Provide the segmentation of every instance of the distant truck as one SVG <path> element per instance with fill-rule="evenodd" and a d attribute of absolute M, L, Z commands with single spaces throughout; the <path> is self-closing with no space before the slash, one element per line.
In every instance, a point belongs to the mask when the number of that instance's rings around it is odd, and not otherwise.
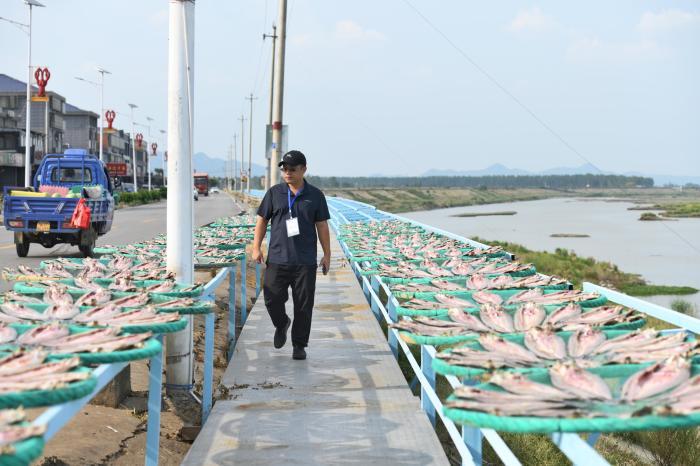
<path fill-rule="evenodd" d="M 76 244 L 84 256 L 92 256 L 97 237 L 105 234 L 111 229 L 114 212 L 113 186 L 105 165 L 95 156 L 82 149 L 67 149 L 64 154 L 47 154 L 43 159 L 35 175 L 32 187 L 5 187 L 3 204 L 4 224 L 7 229 L 14 232 L 14 239 L 17 255 L 26 258 L 31 243 L 38 243 L 48 249 L 60 243 Z M 80 228 L 70 221 L 81 198 L 90 210 L 89 222 L 85 228 Z"/>
<path fill-rule="evenodd" d="M 207 173 L 194 173 L 194 185 L 200 195 L 209 196 L 209 178 Z"/>

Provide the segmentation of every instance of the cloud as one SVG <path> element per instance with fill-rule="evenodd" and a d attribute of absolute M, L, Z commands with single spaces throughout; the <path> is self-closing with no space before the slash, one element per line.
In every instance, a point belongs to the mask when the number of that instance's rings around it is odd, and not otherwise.
<path fill-rule="evenodd" d="M 303 47 L 311 45 L 313 41 L 312 39 L 312 35 L 308 33 L 304 33 L 300 34 L 296 34 L 289 37 L 289 39 L 292 45 L 300 47 Z"/>
<path fill-rule="evenodd" d="M 334 36 L 336 39 L 344 42 L 367 42 L 382 41 L 387 38 L 382 33 L 375 30 L 362 28 L 362 26 L 351 20 L 343 20 L 336 23 L 335 27 Z"/>
<path fill-rule="evenodd" d="M 642 40 L 635 42 L 618 43 L 606 42 L 597 38 L 582 38 L 572 43 L 567 50 L 566 57 L 570 62 L 592 62 L 596 61 L 613 62 L 625 62 L 655 60 L 663 57 L 667 55 L 668 51 L 656 42 L 651 40 Z"/>
<path fill-rule="evenodd" d="M 521 10 L 509 24 L 507 28 L 509 30 L 516 33 L 539 32 L 544 32 L 550 30 L 556 29 L 558 25 L 557 21 L 552 17 L 544 14 L 539 7 L 534 7 L 528 10 Z"/>
<path fill-rule="evenodd" d="M 658 13 L 649 12 L 645 12 L 642 16 L 637 26 L 638 30 L 644 33 L 652 33 L 667 32 L 684 28 L 700 25 L 700 13 L 689 12 L 676 9 L 669 10 L 664 10 Z"/>
<path fill-rule="evenodd" d="M 159 27 L 167 27 L 169 22 L 169 12 L 168 8 L 164 8 L 156 11 L 152 13 L 148 19 L 152 26 Z"/>

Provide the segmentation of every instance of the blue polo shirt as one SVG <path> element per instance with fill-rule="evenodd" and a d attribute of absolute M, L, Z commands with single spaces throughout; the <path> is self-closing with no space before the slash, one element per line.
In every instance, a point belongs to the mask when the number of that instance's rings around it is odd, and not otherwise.
<path fill-rule="evenodd" d="M 324 193 L 304 180 L 304 185 L 292 206 L 292 216 L 298 219 L 300 234 L 292 237 L 287 237 L 286 220 L 290 218 L 288 193 L 291 192 L 285 182 L 281 183 L 274 186 L 266 193 L 258 209 L 257 214 L 271 223 L 268 257 L 268 263 L 284 265 L 316 265 L 317 251 L 317 235 L 315 223 L 331 219 Z"/>

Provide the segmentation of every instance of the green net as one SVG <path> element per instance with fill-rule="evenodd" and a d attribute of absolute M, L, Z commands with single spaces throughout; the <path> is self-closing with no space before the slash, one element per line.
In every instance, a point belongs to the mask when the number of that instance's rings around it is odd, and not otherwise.
<path fill-rule="evenodd" d="M 76 356 L 80 357 L 82 363 L 87 364 L 104 364 L 149 359 L 162 351 L 162 344 L 157 340 L 152 338 L 145 341 L 142 347 L 103 353 L 98 352 L 94 353 L 79 353 L 71 354 L 51 355 L 51 359 L 62 359 Z"/>
<path fill-rule="evenodd" d="M 475 367 L 463 366 L 451 364 L 440 358 L 434 358 L 432 366 L 437 373 L 444 375 L 451 375 L 462 378 L 471 378 L 478 377 L 486 373 L 493 372 L 491 370 Z M 529 373 L 543 373 L 547 371 L 547 367 L 533 367 L 525 368 L 521 367 L 519 368 L 504 368 L 498 370 L 509 370 L 514 372 Z M 511 334 L 503 337 L 506 339 L 524 346 L 524 334 Z M 607 339 L 611 339 L 629 333 L 628 331 L 618 330 L 604 330 Z M 601 366 L 612 370 L 621 368 L 625 370 L 630 367 L 642 367 L 641 365 L 625 364 L 610 364 L 612 365 Z M 477 350 L 484 350 L 476 338 L 462 345 Z M 575 332 L 565 331 L 556 333 L 567 342 L 569 338 Z M 450 353 L 452 349 L 448 349 L 444 352 Z M 616 375 L 613 371 L 609 375 Z"/>
<path fill-rule="evenodd" d="M 520 433 L 586 432 L 607 432 L 653 430 L 689 427 L 700 425 L 700 413 L 685 415 L 663 415 L 638 413 L 632 416 L 618 417 L 589 417 L 567 418 L 540 417 L 528 416 L 503 416 L 487 413 L 454 408 L 444 407 L 443 411 L 447 417 L 458 423 L 481 428 L 490 428 L 500 431 Z M 620 389 L 625 379 L 637 371 L 640 367 L 629 367 L 625 368 L 617 368 L 617 374 L 613 376 L 594 369 L 590 370 L 605 378 L 614 393 Z M 531 374 L 527 376 L 538 383 L 550 383 L 548 374 Z M 498 387 L 488 384 L 476 385 L 483 389 L 501 391 Z M 695 376 L 700 371 L 700 367 L 693 366 L 692 372 Z M 455 399 L 455 396 L 449 396 L 448 401 Z"/>
<path fill-rule="evenodd" d="M 21 406 L 27 408 L 31 407 L 50 406 L 81 398 L 91 393 L 96 387 L 96 379 L 91 375 L 87 379 L 67 384 L 63 386 L 48 390 L 32 390 L 20 392 L 8 392 L 0 394 L 0 409 L 5 409 L 16 408 Z M 91 373 L 91 370 L 87 368 L 79 368 L 74 371 Z"/>
<path fill-rule="evenodd" d="M 0 465 L 5 466 L 27 466 L 31 464 L 40 457 L 44 449 L 44 441 L 42 436 L 31 437 L 2 448 L 0 455 Z"/>

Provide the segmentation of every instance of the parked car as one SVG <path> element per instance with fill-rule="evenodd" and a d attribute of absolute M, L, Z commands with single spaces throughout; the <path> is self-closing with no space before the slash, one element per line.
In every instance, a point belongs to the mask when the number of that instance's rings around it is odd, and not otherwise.
<path fill-rule="evenodd" d="M 209 192 L 213 194 L 219 194 L 221 192 L 219 188 L 217 187 L 214 187 L 210 188 Z"/>

